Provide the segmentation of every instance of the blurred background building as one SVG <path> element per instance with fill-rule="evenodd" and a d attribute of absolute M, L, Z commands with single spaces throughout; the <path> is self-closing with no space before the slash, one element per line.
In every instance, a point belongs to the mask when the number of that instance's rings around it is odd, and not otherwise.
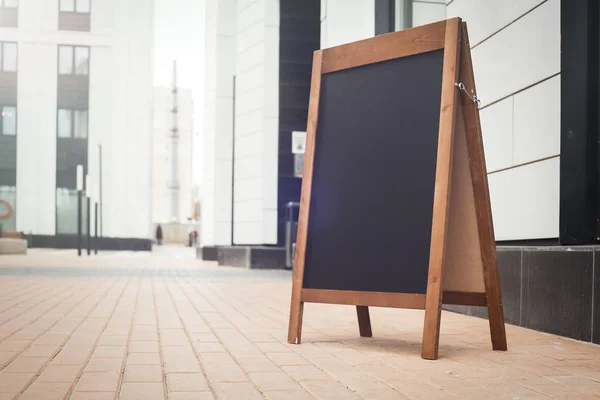
<path fill-rule="evenodd" d="M 17 230 L 32 234 L 37 246 L 68 247 L 74 244 L 73 238 L 76 231 L 76 165 L 82 165 L 94 184 L 101 184 L 102 209 L 100 226 L 103 236 L 119 242 L 126 238 L 149 239 L 151 229 L 151 176 L 153 63 L 152 50 L 154 4 L 152 0 L 1 0 L 0 5 L 0 46 L 1 50 L 0 103 L 2 110 L 2 129 L 0 137 L 0 198 L 12 205 L 13 217 L 3 222 L 7 230 Z M 138 242 L 128 242 L 127 247 L 145 246 Z M 102 179 L 100 183 L 100 163 L 102 163 Z"/>

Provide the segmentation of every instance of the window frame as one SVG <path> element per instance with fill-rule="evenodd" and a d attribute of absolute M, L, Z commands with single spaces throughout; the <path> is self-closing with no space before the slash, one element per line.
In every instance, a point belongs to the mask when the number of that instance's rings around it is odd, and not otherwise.
<path fill-rule="evenodd" d="M 57 124 L 56 135 L 57 139 L 83 139 L 87 140 L 89 136 L 89 109 L 77 108 L 57 108 Z M 70 119 L 70 127 L 68 136 L 59 136 L 60 127 L 59 126 L 60 121 L 59 116 L 60 111 L 66 111 L 70 112 L 69 121 Z M 85 125 L 86 129 L 85 136 L 76 136 L 76 117 L 75 117 L 78 112 L 85 112 L 86 123 Z"/>
<path fill-rule="evenodd" d="M 59 0 L 58 3 L 58 9 L 60 13 L 84 14 L 91 14 L 92 6 L 92 0 L 87 0 L 89 3 L 89 7 L 88 11 L 78 11 L 78 5 L 80 1 L 85 1 L 83 0 L 73 0 L 73 10 L 71 11 L 65 11 L 61 8 L 63 0 Z M 0 1 L 4 1 L 5 0 L 0 0 Z"/>
<path fill-rule="evenodd" d="M 59 76 L 84 76 L 89 77 L 90 71 L 91 46 L 65 45 L 59 44 L 57 51 L 58 73 Z M 60 52 L 61 48 L 71 48 L 71 57 L 70 61 L 71 65 L 71 73 L 61 73 L 61 61 Z M 87 50 L 87 68 L 84 74 L 80 73 L 77 73 L 76 53 L 78 48 Z"/>
<path fill-rule="evenodd" d="M 18 9 L 19 7 L 19 1 L 17 0 L 17 5 L 15 6 L 8 6 L 5 4 L 7 0 L 0 0 L 0 9 Z M 91 0 L 90 1 L 91 3 Z"/>
<path fill-rule="evenodd" d="M 18 119 L 17 121 L 18 110 L 16 105 L 15 105 L 4 104 L 0 105 L 0 136 L 12 137 L 16 137 L 18 133 Z M 4 131 L 4 116 L 1 114 L 4 113 L 4 108 L 13 108 L 15 111 L 15 125 L 14 134 L 5 134 Z"/>
<path fill-rule="evenodd" d="M 18 42 L 6 41 L 0 41 L 0 72 L 7 73 L 17 73 L 18 71 L 18 60 L 19 56 L 18 51 Z M 15 60 L 15 70 L 13 71 L 8 71 L 4 69 L 4 65 L 5 45 L 8 45 L 6 44 L 13 45 L 14 45 L 16 49 Z"/>

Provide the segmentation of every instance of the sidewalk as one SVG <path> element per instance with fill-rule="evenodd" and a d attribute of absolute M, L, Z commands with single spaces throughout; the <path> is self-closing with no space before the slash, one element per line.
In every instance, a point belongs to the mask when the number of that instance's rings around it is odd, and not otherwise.
<path fill-rule="evenodd" d="M 77 257 L 73 251 L 31 251 L 28 256 L 0 256 L 0 399 L 164 399 L 179 400 L 190 399 L 404 399 L 600 399 L 600 347 L 507 325 L 509 352 L 492 352 L 487 321 L 448 312 L 443 312 L 439 361 L 425 361 L 420 358 L 423 311 L 372 308 L 373 339 L 359 338 L 354 306 L 305 305 L 302 345 L 286 344 L 291 278 L 290 271 L 259 271 L 221 267 L 194 259 L 182 249 L 162 249 L 156 253 L 116 253 Z"/>

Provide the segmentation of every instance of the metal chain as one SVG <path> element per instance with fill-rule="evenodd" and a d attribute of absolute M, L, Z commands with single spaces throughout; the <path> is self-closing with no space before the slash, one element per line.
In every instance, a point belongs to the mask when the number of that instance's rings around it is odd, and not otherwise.
<path fill-rule="evenodd" d="M 475 95 L 471 96 L 471 94 L 466 90 L 465 85 L 461 82 L 457 83 L 455 83 L 455 86 L 459 88 L 459 90 L 461 90 L 466 93 L 466 94 L 473 102 L 477 104 L 477 108 L 480 108 L 481 102 L 479 98 Z"/>

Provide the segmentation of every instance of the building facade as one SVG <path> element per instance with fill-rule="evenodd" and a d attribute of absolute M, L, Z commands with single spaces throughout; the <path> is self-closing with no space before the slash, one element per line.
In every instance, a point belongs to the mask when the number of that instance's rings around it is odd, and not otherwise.
<path fill-rule="evenodd" d="M 207 1 L 206 105 L 203 204 L 206 224 L 203 228 L 206 245 L 228 245 L 232 244 L 269 245 L 281 244 L 281 199 L 298 200 L 299 179 L 282 179 L 282 169 L 286 171 L 288 151 L 292 130 L 303 130 L 301 122 L 292 127 L 282 120 L 296 111 L 299 117 L 306 107 L 284 108 L 294 95 L 298 104 L 308 102 L 309 70 L 300 71 L 312 57 L 312 51 L 457 16 L 463 17 L 469 27 L 476 81 L 481 100 L 481 114 L 496 234 L 498 241 L 559 239 L 561 74 L 561 47 L 560 0 L 523 1 L 514 6 L 493 0 L 427 0 L 423 1 L 333 0 L 306 2 L 301 7 L 274 0 L 246 1 Z M 287 83 L 289 70 L 280 71 L 292 51 L 297 52 L 294 68 L 301 77 Z M 294 46 L 285 47 L 287 32 L 291 32 L 295 40 Z M 304 25 L 304 32 L 297 32 L 300 19 Z M 282 195 L 281 190 L 287 186 L 290 196 Z M 321 43 L 313 44 L 316 33 Z M 320 7 L 320 16 L 315 15 L 315 8 Z"/>
<path fill-rule="evenodd" d="M 513 1 L 487 0 L 320 0 L 318 22 L 311 2 L 291 5 L 282 0 L 208 1 L 207 21 L 207 138 L 203 218 L 208 222 L 203 244 L 209 257 L 230 245 L 282 245 L 281 217 L 285 199 L 299 200 L 298 179 L 286 179 L 292 131 L 306 128 L 282 123 L 286 102 L 291 96 L 307 105 L 309 71 L 301 72 L 311 60 L 313 51 L 449 18 L 461 17 L 468 25 L 481 120 L 506 319 L 509 323 L 600 343 L 600 258 L 596 255 L 600 229 L 599 131 L 600 77 L 600 11 L 597 0 L 535 0 Z M 303 76 L 285 84 L 289 76 L 282 68 L 290 53 L 295 51 L 294 69 Z M 308 45 L 285 47 L 287 33 Z M 467 307 L 458 311 L 484 316 L 477 307 Z M 304 39 L 318 32 L 319 43 Z M 306 111 L 297 106 L 297 116 Z M 297 30 L 301 19 L 304 31 Z"/>
<path fill-rule="evenodd" d="M 33 246 L 71 247 L 77 229 L 76 166 L 82 164 L 93 186 L 97 184 L 101 205 L 99 228 L 104 238 L 132 238 L 148 240 L 151 229 L 151 199 L 152 93 L 152 75 L 153 0 L 1 0 L 0 5 L 0 41 L 2 45 L 2 69 L 0 73 L 0 104 L 2 108 L 2 124 L 0 168 L 0 198 L 12 208 L 12 217 L 4 221 L 5 229 L 22 231 L 33 236 Z M 84 188 L 90 194 L 94 187 Z"/>
<path fill-rule="evenodd" d="M 297 2 L 290 0 L 262 0 L 256 1 L 208 0 L 206 14 L 206 63 L 204 149 L 204 181 L 202 187 L 202 242 L 204 246 L 252 245 L 277 245 L 283 242 L 284 204 L 299 199 L 301 180 L 294 175 L 294 159 L 291 152 L 291 131 L 305 131 L 308 106 L 312 52 L 320 47 L 319 0 Z"/>

